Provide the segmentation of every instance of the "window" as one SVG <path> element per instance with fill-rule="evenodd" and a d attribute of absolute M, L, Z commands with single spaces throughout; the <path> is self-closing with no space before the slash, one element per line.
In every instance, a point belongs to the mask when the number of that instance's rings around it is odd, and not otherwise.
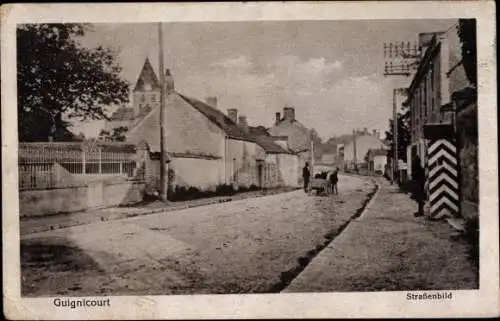
<path fill-rule="evenodd" d="M 145 100 L 145 96 L 143 93 L 140 97 L 140 101 L 143 102 L 145 102 L 146 98 Z"/>
<path fill-rule="evenodd" d="M 151 102 L 156 102 L 156 96 L 154 93 L 151 97 Z"/>

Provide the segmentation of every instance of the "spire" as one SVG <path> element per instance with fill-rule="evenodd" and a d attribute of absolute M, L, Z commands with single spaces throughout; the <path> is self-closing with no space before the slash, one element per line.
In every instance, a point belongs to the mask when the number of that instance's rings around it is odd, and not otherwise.
<path fill-rule="evenodd" d="M 135 86 L 134 91 L 143 91 L 147 89 L 146 87 L 150 87 L 152 90 L 156 90 L 160 88 L 159 82 L 155 72 L 152 66 L 148 57 L 147 57 L 145 61 L 142 69 Z"/>

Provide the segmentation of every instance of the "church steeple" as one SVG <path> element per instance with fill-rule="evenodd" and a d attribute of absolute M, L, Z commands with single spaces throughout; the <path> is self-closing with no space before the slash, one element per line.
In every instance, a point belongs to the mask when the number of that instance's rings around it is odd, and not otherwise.
<path fill-rule="evenodd" d="M 141 72 L 139 76 L 133 91 L 143 91 L 160 90 L 160 85 L 157 76 L 148 58 L 146 59 Z"/>

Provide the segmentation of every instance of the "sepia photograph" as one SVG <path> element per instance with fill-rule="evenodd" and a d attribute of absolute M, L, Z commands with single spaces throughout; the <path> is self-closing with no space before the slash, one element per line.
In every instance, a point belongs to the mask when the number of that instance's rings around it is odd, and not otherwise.
<path fill-rule="evenodd" d="M 18 255 L 15 265 L 19 299 L 45 299 L 45 305 L 60 310 L 106 309 L 121 297 L 167 298 L 188 295 L 278 295 L 336 293 L 397 293 L 404 302 L 431 302 L 449 305 L 465 290 L 480 291 L 481 268 L 492 262 L 481 254 L 485 236 L 480 188 L 479 150 L 496 148 L 496 136 L 480 145 L 480 118 L 478 96 L 482 89 L 478 72 L 478 19 L 470 16 L 438 18 L 281 19 L 173 21 L 153 19 L 149 21 L 42 20 L 16 23 L 12 30 L 15 46 L 11 68 L 16 78 L 1 77 L 16 93 L 7 107 L 2 96 L 2 129 L 8 106 L 13 132 L 12 167 L 16 180 L 2 186 L 15 191 L 17 208 L 9 214 L 16 225 Z M 496 174 L 496 163 L 486 169 Z M 498 281 L 498 270 L 491 280 Z M 2 46 L 2 71 L 5 60 Z"/>

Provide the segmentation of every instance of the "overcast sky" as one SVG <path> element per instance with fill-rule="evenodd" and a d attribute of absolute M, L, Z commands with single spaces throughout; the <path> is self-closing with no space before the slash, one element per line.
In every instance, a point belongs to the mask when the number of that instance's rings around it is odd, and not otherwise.
<path fill-rule="evenodd" d="M 355 128 L 379 129 L 384 133 L 392 113 L 392 88 L 407 84 L 410 79 L 383 76 L 384 59 L 383 54 L 383 43 L 391 41 L 416 41 L 419 32 L 444 31 L 453 26 L 454 20 L 409 20 L 373 21 L 317 21 L 164 23 L 165 67 L 171 69 L 175 79 L 177 92 L 200 99 L 210 96 L 218 96 L 220 109 L 236 108 L 247 117 L 250 125 L 272 125 L 276 112 L 281 111 L 285 104 L 296 107 L 296 118 L 308 127 L 314 127 L 323 139 L 350 132 Z M 86 46 L 106 45 L 118 50 L 124 78 L 132 84 L 136 81 L 145 59 L 149 57 L 154 68 L 158 70 L 158 33 L 156 24 L 98 24 L 80 41 Z M 76 132 L 81 131 L 88 135 L 95 135 L 101 123 L 75 127 Z"/>

